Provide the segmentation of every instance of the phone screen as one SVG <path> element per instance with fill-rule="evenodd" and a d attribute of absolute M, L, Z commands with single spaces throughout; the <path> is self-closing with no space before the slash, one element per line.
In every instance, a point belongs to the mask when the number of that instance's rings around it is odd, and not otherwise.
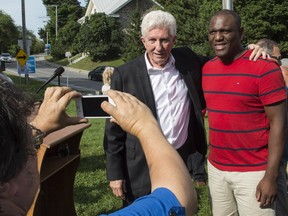
<path fill-rule="evenodd" d="M 102 110 L 101 105 L 101 104 L 103 101 L 107 101 L 108 103 L 108 96 L 96 97 L 85 97 L 85 96 L 81 98 L 82 104 L 82 111 L 83 117 L 92 118 L 108 118 L 111 116 Z"/>

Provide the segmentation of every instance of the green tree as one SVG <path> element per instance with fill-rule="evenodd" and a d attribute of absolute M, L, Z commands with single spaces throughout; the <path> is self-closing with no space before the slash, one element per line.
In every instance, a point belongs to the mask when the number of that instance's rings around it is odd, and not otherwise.
<path fill-rule="evenodd" d="M 255 42 L 262 38 L 268 38 L 273 40 L 277 42 L 281 49 L 282 55 L 287 56 L 288 54 L 288 9 L 288 0 L 267 0 L 263 1 L 251 0 L 237 0 L 234 5 L 235 7 L 235 11 L 241 16 L 242 20 L 242 24 L 245 30 L 245 34 L 244 43 L 248 43 Z"/>
<path fill-rule="evenodd" d="M 196 0 L 178 0 L 177 2 L 172 0 L 167 0 L 163 2 L 165 10 L 171 13 L 175 18 L 177 22 L 177 46 L 190 46 L 196 42 L 197 44 L 197 35 L 193 34 L 196 32 L 197 26 L 192 24 L 195 23 L 199 13 L 200 1 Z"/>
<path fill-rule="evenodd" d="M 252 43 L 256 42 L 259 38 L 269 38 L 279 43 L 283 56 L 288 56 L 288 9 L 288 0 L 237 0 L 233 1 L 234 9 L 240 16 L 242 20 L 242 26 L 244 27 L 245 35 L 243 42 L 243 44 Z M 214 13 L 222 8 L 222 0 L 180 0 L 176 1 L 170 0 L 158 0 L 158 2 L 164 6 L 164 10 L 171 12 L 176 17 L 178 29 L 176 46 L 186 46 L 190 47 L 199 54 L 205 55 L 209 55 L 213 54 L 210 46 L 207 41 L 207 31 L 210 19 Z"/>
<path fill-rule="evenodd" d="M 44 49 L 45 46 L 43 41 L 38 39 L 38 38 L 34 36 L 32 39 L 32 45 L 30 49 L 31 54 L 43 53 Z"/>
<path fill-rule="evenodd" d="M 64 0 L 60 1 L 52 0 L 43 0 L 43 4 L 46 5 L 47 14 L 50 18 L 45 28 L 40 30 L 39 34 L 44 41 L 46 40 L 46 36 L 48 31 L 49 39 L 49 43 L 51 43 L 51 53 L 54 58 L 58 59 L 64 56 L 65 52 L 68 48 L 69 50 L 73 47 L 74 39 L 78 33 L 75 29 L 79 30 L 79 26 L 77 20 L 82 17 L 84 11 L 80 4 L 78 0 Z M 57 39 L 56 36 L 56 17 L 57 19 Z M 57 7 L 57 15 L 56 12 L 56 5 Z"/>
<path fill-rule="evenodd" d="M 76 47 L 77 40 L 76 35 L 79 33 L 81 26 L 78 22 L 74 21 L 70 21 L 72 22 L 68 22 L 61 30 L 61 35 L 60 42 L 64 44 L 65 44 L 66 50 L 67 51 L 69 50 L 71 53 L 76 54 L 77 54 L 77 50 Z"/>
<path fill-rule="evenodd" d="M 59 36 L 56 42 L 55 40 L 51 50 L 52 52 L 51 54 L 57 59 L 61 59 L 61 58 L 65 57 L 65 52 L 69 51 L 73 54 L 77 54 L 77 46 L 74 44 L 77 43 L 76 36 L 80 30 L 81 25 L 77 22 L 73 21 L 71 21 L 69 22 L 59 30 Z"/>
<path fill-rule="evenodd" d="M 31 42 L 30 51 L 30 55 L 36 54 L 42 52 L 43 52 L 44 48 L 44 43 L 43 41 L 38 39 L 34 34 L 32 31 L 28 30 L 26 30 L 26 40 L 30 40 Z M 22 27 L 19 27 L 19 31 L 21 32 L 22 35 Z M 17 47 L 17 53 L 18 51 L 19 47 L 18 49 Z"/>
<path fill-rule="evenodd" d="M 185 46 L 189 47 L 193 50 L 198 54 L 203 55 L 211 55 L 211 49 L 208 43 L 207 38 L 207 28 L 210 17 L 213 12 L 220 9 L 222 5 L 220 0 L 213 1 L 205 0 L 181 0 L 177 1 L 169 0 L 161 0 L 159 3 L 163 5 L 165 11 L 169 12 L 175 17 L 177 24 L 177 35 L 176 46 Z"/>
<path fill-rule="evenodd" d="M 140 39 L 141 35 L 141 30 L 140 26 L 141 22 L 141 18 L 142 14 L 139 10 L 135 10 L 131 16 L 131 19 L 128 28 L 124 30 L 124 44 L 122 50 L 122 57 L 124 61 L 128 61 L 144 53 L 145 49 Z"/>
<path fill-rule="evenodd" d="M 103 13 L 97 13 L 92 15 L 89 19 L 87 18 L 85 22 L 81 27 L 80 32 L 77 37 L 78 51 L 87 53 L 91 56 L 94 61 L 101 60 L 110 60 L 119 57 L 122 37 L 122 33 L 120 29 L 120 25 L 115 18 L 107 16 Z"/>
<path fill-rule="evenodd" d="M 197 31 L 198 39 L 198 44 L 195 44 L 195 47 L 192 47 L 194 51 L 198 54 L 207 56 L 212 55 L 210 56 L 214 55 L 211 47 L 209 43 L 208 42 L 208 30 L 209 22 L 214 13 L 222 8 L 222 0 L 210 1 L 212 0 L 203 0 L 200 6 L 199 11 L 199 16 L 196 22 L 196 25 L 198 25 Z"/>
<path fill-rule="evenodd" d="M 73 34 L 77 39 L 76 41 L 71 39 L 68 33 L 71 19 L 75 22 L 84 15 L 84 9 L 80 7 L 78 0 L 62 0 L 59 4 L 59 0 L 42 0 L 47 5 L 58 4 L 58 39 L 62 43 L 53 44 L 55 41 L 55 8 L 51 7 L 47 7 L 50 20 L 47 26 L 51 40 L 52 46 L 58 49 L 60 56 L 64 54 L 62 49 L 70 48 L 74 52 L 88 52 L 92 55 L 94 59 L 99 59 L 101 56 L 105 58 L 114 56 L 118 56 L 120 43 L 119 36 L 122 34 L 118 28 L 108 30 L 113 24 L 109 23 L 109 19 L 99 15 L 94 15 L 98 18 L 87 19 L 85 24 L 81 27 L 80 34 Z M 288 0 L 239 0 L 233 1 L 234 9 L 241 16 L 245 34 L 243 44 L 254 43 L 259 39 L 265 37 L 272 39 L 279 43 L 283 56 L 288 56 L 288 36 L 287 32 L 288 24 Z M 214 55 L 207 38 L 208 34 L 207 30 L 210 18 L 214 13 L 222 8 L 222 0 L 158 0 L 165 10 L 171 12 L 175 17 L 177 21 L 177 39 L 176 46 L 187 46 L 193 49 L 197 53 L 201 55 Z M 122 46 L 123 56 L 126 60 L 133 58 L 143 52 L 143 47 L 140 41 L 140 25 L 141 7 L 138 12 L 136 9 L 132 14 L 129 28 L 125 29 L 124 42 Z M 45 32 L 41 31 L 41 38 L 45 39 L 46 35 Z M 107 53 L 107 50 L 114 50 L 114 53 Z M 69 26 L 64 28 L 65 24 Z"/>
<path fill-rule="evenodd" d="M 16 54 L 15 51 L 16 51 L 15 48 L 17 45 L 17 41 L 19 36 L 19 32 L 16 25 L 14 23 L 13 19 L 7 14 L 1 10 L 0 11 L 0 52 L 9 52 L 14 55 Z"/>
<path fill-rule="evenodd" d="M 38 31 L 38 34 L 41 39 L 45 42 L 46 45 L 47 41 L 47 33 L 44 28 L 40 28 Z"/>

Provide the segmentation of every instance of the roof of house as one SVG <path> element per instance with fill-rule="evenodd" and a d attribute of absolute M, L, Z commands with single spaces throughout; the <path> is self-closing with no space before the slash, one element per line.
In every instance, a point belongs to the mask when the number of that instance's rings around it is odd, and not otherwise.
<path fill-rule="evenodd" d="M 111 15 L 127 4 L 133 0 L 90 0 L 86 11 L 85 16 L 91 16 L 89 15 L 96 13 L 94 12 L 100 13 L 104 13 L 108 15 Z"/>
<path fill-rule="evenodd" d="M 92 14 L 91 13 L 94 7 L 95 10 L 96 8 L 96 12 L 99 13 L 103 12 L 104 13 L 108 15 L 112 15 L 113 14 L 119 10 L 127 4 L 133 0 L 90 0 L 90 1 L 87 8 L 87 10 L 85 15 Z M 151 1 L 160 6 L 160 4 L 153 0 L 151 0 Z M 88 12 L 88 14 L 86 13 Z"/>
<path fill-rule="evenodd" d="M 85 17 L 92 15 L 90 14 L 99 13 L 104 13 L 107 15 L 117 16 L 117 11 L 118 11 L 130 2 L 134 0 L 90 0 L 86 11 L 85 16 L 80 19 L 79 18 L 80 23 L 84 22 Z M 160 6 L 161 5 L 154 0 L 151 0 L 151 1 Z"/>

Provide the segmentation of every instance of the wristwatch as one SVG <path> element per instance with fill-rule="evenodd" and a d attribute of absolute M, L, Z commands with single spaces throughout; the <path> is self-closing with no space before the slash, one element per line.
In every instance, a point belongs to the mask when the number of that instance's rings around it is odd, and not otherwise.
<path fill-rule="evenodd" d="M 30 123 L 29 125 L 33 131 L 34 130 L 36 133 L 35 137 L 34 135 L 32 141 L 33 141 L 34 147 L 36 150 L 40 148 L 40 146 L 43 142 L 44 137 L 46 136 L 46 132 L 43 132 L 39 129 L 34 126 Z"/>

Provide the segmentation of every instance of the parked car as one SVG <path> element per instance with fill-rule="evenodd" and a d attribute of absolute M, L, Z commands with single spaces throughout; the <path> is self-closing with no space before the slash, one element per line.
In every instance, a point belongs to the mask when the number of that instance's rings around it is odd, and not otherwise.
<path fill-rule="evenodd" d="M 6 62 L 10 62 L 8 63 L 12 62 L 12 57 L 10 53 L 2 53 L 0 57 L 0 60 Z"/>
<path fill-rule="evenodd" d="M 89 72 L 88 75 L 88 79 L 98 81 L 102 81 L 102 74 L 106 67 L 107 66 L 99 66 Z"/>

